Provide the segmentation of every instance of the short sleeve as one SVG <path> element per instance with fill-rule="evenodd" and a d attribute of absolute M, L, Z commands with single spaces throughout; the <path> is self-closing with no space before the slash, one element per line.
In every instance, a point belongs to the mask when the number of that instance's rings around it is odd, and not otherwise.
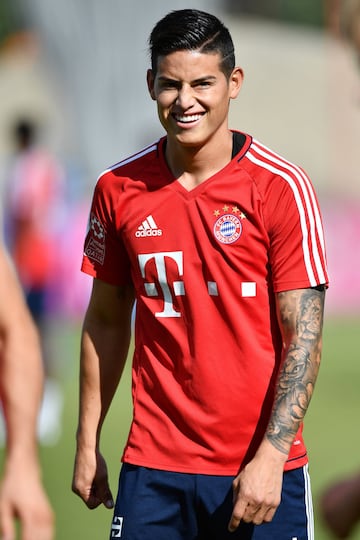
<path fill-rule="evenodd" d="M 270 242 L 270 262 L 273 284 L 275 292 L 300 288 L 313 287 L 322 284 L 328 285 L 323 227 L 321 215 L 317 199 L 312 185 L 305 173 L 301 171 L 296 178 L 286 175 L 274 179 L 267 195 L 265 212 Z"/>
<path fill-rule="evenodd" d="M 121 229 L 117 226 L 115 218 L 116 212 L 120 212 L 118 198 L 119 200 L 119 191 L 116 184 L 113 184 L 111 175 L 105 175 L 99 179 L 95 188 L 88 222 L 88 226 L 84 244 L 84 250 L 81 268 L 82 271 L 94 277 L 113 285 L 125 285 L 131 282 L 129 259 L 121 235 Z"/>

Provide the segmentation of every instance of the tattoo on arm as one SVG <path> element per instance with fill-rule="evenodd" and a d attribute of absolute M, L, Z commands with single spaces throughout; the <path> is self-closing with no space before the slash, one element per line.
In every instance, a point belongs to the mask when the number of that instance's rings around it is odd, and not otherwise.
<path fill-rule="evenodd" d="M 283 359 L 279 374 L 278 383 L 273 409 L 267 432 L 267 438 L 277 449 L 287 454 L 301 422 L 305 415 L 312 395 L 321 359 L 323 314 L 325 291 L 316 288 L 283 292 L 277 295 L 278 303 L 278 317 L 283 336 L 284 346 Z"/>

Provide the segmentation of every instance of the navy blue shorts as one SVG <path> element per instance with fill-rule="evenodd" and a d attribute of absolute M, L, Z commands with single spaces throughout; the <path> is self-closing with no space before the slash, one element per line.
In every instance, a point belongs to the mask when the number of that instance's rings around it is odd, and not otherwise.
<path fill-rule="evenodd" d="M 231 534 L 227 529 L 232 511 L 232 485 L 233 477 L 176 473 L 123 464 L 120 476 L 119 487 L 111 530 L 110 539 L 119 538 L 125 540 L 313 540 L 313 516 L 310 483 L 307 466 L 284 473 L 282 500 L 271 522 L 256 526 L 242 522 L 237 530 Z"/>

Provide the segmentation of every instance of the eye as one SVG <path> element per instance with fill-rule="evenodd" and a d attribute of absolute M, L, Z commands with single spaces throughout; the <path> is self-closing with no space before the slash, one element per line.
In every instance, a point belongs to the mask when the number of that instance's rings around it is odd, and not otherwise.
<path fill-rule="evenodd" d="M 201 81 L 197 82 L 195 86 L 201 88 L 205 88 L 211 86 L 211 82 L 207 80 L 203 80 L 205 81 Z"/>
<path fill-rule="evenodd" d="M 169 83 L 165 83 L 164 86 L 166 88 L 172 88 L 170 89 L 174 88 L 174 89 L 178 87 L 178 85 L 174 82 L 167 82 Z"/>
<path fill-rule="evenodd" d="M 169 80 L 160 80 L 158 84 L 159 90 L 173 90 L 178 88 L 179 87 L 179 83 L 177 81 Z"/>

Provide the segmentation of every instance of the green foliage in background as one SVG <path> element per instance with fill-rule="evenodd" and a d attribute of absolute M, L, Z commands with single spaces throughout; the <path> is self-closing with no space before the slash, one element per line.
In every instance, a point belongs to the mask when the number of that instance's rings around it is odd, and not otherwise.
<path fill-rule="evenodd" d="M 323 26 L 323 1 L 319 0 L 303 0 L 295 2 L 292 0 L 281 0 L 279 2 L 278 15 L 281 20 L 309 25 L 319 26 Z"/>
<path fill-rule="evenodd" d="M 248 0 L 224 0 L 219 3 L 220 9 L 228 10 L 232 12 L 253 14 L 261 17 L 270 18 L 277 20 L 313 26 L 323 26 L 323 1 L 321 0 Z M 0 0 L 0 46 L 7 37 L 13 32 L 25 27 L 27 23 L 24 18 L 22 11 L 23 4 L 18 0 Z"/>
<path fill-rule="evenodd" d="M 7 38 L 8 36 L 24 27 L 24 22 L 18 5 L 16 0 L 0 0 L 0 47 Z"/>
<path fill-rule="evenodd" d="M 321 27 L 324 23 L 324 4 L 322 0 L 303 0 L 299 1 L 289 0 L 227 0 L 225 6 L 231 11 L 237 13 L 246 13 L 257 16 L 293 23 Z"/>

